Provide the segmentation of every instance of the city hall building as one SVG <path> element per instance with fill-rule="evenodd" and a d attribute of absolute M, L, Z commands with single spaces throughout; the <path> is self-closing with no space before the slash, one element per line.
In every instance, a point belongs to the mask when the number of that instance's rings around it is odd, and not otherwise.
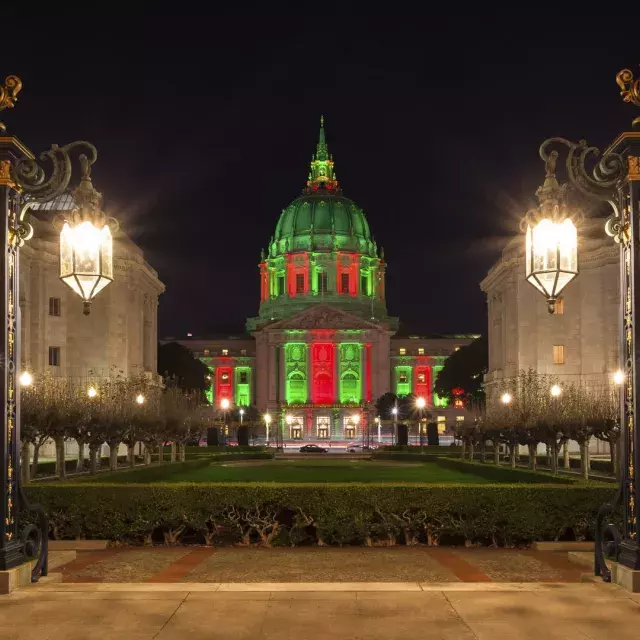
<path fill-rule="evenodd" d="M 352 440 L 375 420 L 375 400 L 389 390 L 401 396 L 412 393 L 425 399 L 429 411 L 442 427 L 464 417 L 462 407 L 450 407 L 433 392 L 434 382 L 448 355 L 475 339 L 475 335 L 437 336 L 397 336 L 398 318 L 389 316 L 386 305 L 386 265 L 383 252 L 374 241 L 364 211 L 344 195 L 336 177 L 333 158 L 328 151 L 322 122 L 319 138 L 304 191 L 282 213 L 259 264 L 260 300 L 258 315 L 247 320 L 245 336 L 177 339 L 189 348 L 211 369 L 210 401 L 218 407 L 224 398 L 235 406 L 255 405 L 260 412 L 270 414 L 288 440 Z M 382 416 L 384 422 L 392 416 Z"/>

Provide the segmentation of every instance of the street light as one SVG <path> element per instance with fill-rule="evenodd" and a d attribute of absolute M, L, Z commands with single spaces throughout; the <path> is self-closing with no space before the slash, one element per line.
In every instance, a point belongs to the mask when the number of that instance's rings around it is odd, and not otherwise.
<path fill-rule="evenodd" d="M 95 398 L 97 395 L 97 390 L 93 386 L 88 389 L 87 394 L 89 398 Z"/>
<path fill-rule="evenodd" d="M 397 418 L 398 412 L 397 401 L 396 404 L 393 408 L 392 406 L 391 412 L 393 416 L 393 426 L 392 441 L 392 445 L 395 445 L 397 441 Z"/>
<path fill-rule="evenodd" d="M 21 385 L 21 386 L 26 387 L 31 386 L 33 382 L 33 377 L 31 373 L 27 371 L 24 371 L 20 376 L 19 380 Z"/>
<path fill-rule="evenodd" d="M 0 428 L 0 458 L 2 462 L 3 491 L 0 500 L 0 520 L 3 524 L 3 534 L 0 538 L 0 571 L 5 571 L 26 563 L 27 556 L 37 558 L 30 569 L 33 582 L 47 573 L 47 554 L 48 522 L 42 506 L 30 504 L 22 491 L 19 448 L 20 412 L 18 386 L 21 376 L 19 338 L 21 334 L 19 275 L 19 250 L 34 234 L 27 218 L 31 210 L 64 211 L 60 197 L 68 193 L 72 175 L 72 166 L 70 154 L 80 150 L 81 179 L 79 186 L 71 191 L 72 204 L 62 215 L 60 278 L 82 296 L 85 314 L 92 298 L 113 279 L 111 235 L 103 229 L 109 221 L 100 210 L 100 197 L 91 184 L 90 169 L 98 157 L 95 147 L 84 140 L 63 146 L 54 145 L 38 157 L 46 163 L 47 172 L 40 166 L 31 152 L 16 136 L 6 134 L 6 126 L 0 122 L 0 208 L 3 219 L 0 228 L 0 242 L 4 248 L 0 257 L 0 270 L 3 274 L 3 293 L 0 297 L 0 322 L 4 327 L 4 338 L 0 340 L 0 361 L 5 372 L 1 393 L 5 407 Z M 0 90 L 0 111 L 14 107 L 23 82 L 16 76 L 8 76 Z M 88 241 L 85 225 L 82 231 L 71 233 L 72 229 L 86 222 L 92 224 L 101 233 L 98 248 L 94 240 Z M 31 515 L 25 528 L 20 525 L 20 511 L 30 511 Z"/>
<path fill-rule="evenodd" d="M 552 397 L 558 397 L 561 395 L 562 391 L 561 387 L 557 384 L 555 384 L 551 387 L 550 392 Z"/>
<path fill-rule="evenodd" d="M 239 412 L 240 418 L 240 423 L 242 426 L 243 422 L 243 417 L 245 412 L 243 408 L 240 408 Z"/>
<path fill-rule="evenodd" d="M 266 427 L 266 444 L 267 448 L 269 446 L 269 442 L 270 424 L 272 419 L 270 414 L 268 412 L 264 414 L 264 419 Z"/>
<path fill-rule="evenodd" d="M 378 439 L 378 443 L 382 443 L 381 434 L 381 420 L 379 416 L 375 416 L 375 421 L 377 425 Z"/>
<path fill-rule="evenodd" d="M 502 394 L 500 399 L 503 404 L 506 405 L 510 404 L 512 400 L 512 396 L 510 393 L 506 392 Z"/>
<path fill-rule="evenodd" d="M 223 422 L 224 420 L 223 429 L 223 447 L 226 447 L 227 441 L 227 412 L 230 406 L 230 402 L 228 398 L 222 398 L 220 404 L 220 406 L 223 412 Z"/>
<path fill-rule="evenodd" d="M 616 385 L 620 385 L 624 384 L 625 379 L 625 375 L 621 369 L 618 369 L 612 376 L 613 381 Z"/>
<path fill-rule="evenodd" d="M 423 436 L 422 413 L 426 405 L 426 401 L 424 397 L 420 396 L 416 400 L 415 404 L 418 411 L 418 419 L 419 439 L 420 443 L 421 451 L 423 450 Z"/>
<path fill-rule="evenodd" d="M 630 131 L 622 132 L 598 160 L 599 149 L 589 146 L 585 140 L 576 143 L 561 137 L 549 138 L 540 145 L 539 153 L 547 167 L 547 176 L 555 178 L 555 164 L 559 152 L 549 149 L 551 145 L 562 146 L 567 152 L 566 170 L 571 186 L 584 195 L 610 204 L 612 212 L 605 225 L 605 230 L 620 246 L 621 269 L 619 290 L 621 302 L 619 318 L 622 370 L 618 380 L 635 380 L 634 371 L 639 353 L 640 330 L 635 315 L 637 299 L 636 285 L 640 276 L 640 266 L 637 259 L 638 247 L 637 231 L 640 225 L 640 118 L 635 118 Z M 630 582 L 636 579 L 629 571 L 640 571 L 640 426 L 636 404 L 636 384 L 619 384 L 620 397 L 621 453 L 619 458 L 620 470 L 620 498 L 605 504 L 599 509 L 595 526 L 595 573 L 608 582 L 612 579 L 611 570 L 606 561 L 606 557 L 611 557 L 618 561 L 618 573 Z M 557 280 L 564 286 L 577 275 L 577 245 L 574 234 L 566 227 L 562 241 L 558 240 L 558 247 L 564 247 L 564 254 L 558 249 L 556 256 Z M 629 69 L 622 69 L 615 78 L 624 101 L 640 106 L 640 83 Z M 533 234 L 527 228 L 527 279 L 531 275 L 533 263 L 529 251 L 534 242 Z M 609 519 L 621 502 L 623 515 L 621 531 Z M 548 292 L 544 287 L 537 287 L 546 295 L 550 306 L 557 291 Z"/>

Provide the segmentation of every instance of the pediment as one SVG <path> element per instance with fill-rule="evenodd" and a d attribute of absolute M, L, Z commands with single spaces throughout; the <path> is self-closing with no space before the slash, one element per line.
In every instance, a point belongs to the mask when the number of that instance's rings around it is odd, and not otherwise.
<path fill-rule="evenodd" d="M 322 304 L 299 312 L 288 318 L 271 323 L 263 328 L 267 330 L 311 330 L 315 329 L 332 330 L 369 330 L 374 329 L 379 331 L 383 328 L 377 323 L 367 321 L 353 314 L 331 306 Z"/>

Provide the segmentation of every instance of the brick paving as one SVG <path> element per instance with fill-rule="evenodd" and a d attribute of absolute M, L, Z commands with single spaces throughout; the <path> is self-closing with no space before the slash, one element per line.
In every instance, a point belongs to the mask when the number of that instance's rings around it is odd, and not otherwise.
<path fill-rule="evenodd" d="M 398 547 L 387 548 L 230 548 L 188 547 L 122 548 L 99 551 L 78 552 L 75 560 L 55 570 L 62 573 L 62 581 L 68 583 L 116 583 L 121 582 L 178 583 L 237 583 L 368 582 L 390 582 L 453 583 L 578 582 L 589 569 L 568 561 L 566 552 L 555 552 L 511 549 Z"/>

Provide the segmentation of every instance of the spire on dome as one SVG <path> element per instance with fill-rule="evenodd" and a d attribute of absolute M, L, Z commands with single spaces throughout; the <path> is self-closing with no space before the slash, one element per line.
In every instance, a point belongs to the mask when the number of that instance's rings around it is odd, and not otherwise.
<path fill-rule="evenodd" d="M 315 192 L 321 189 L 336 193 L 340 191 L 334 168 L 334 162 L 328 151 L 328 147 L 326 143 L 324 125 L 324 118 L 321 114 L 319 137 L 317 145 L 316 154 L 312 156 L 311 168 L 305 192 L 310 193 Z"/>

